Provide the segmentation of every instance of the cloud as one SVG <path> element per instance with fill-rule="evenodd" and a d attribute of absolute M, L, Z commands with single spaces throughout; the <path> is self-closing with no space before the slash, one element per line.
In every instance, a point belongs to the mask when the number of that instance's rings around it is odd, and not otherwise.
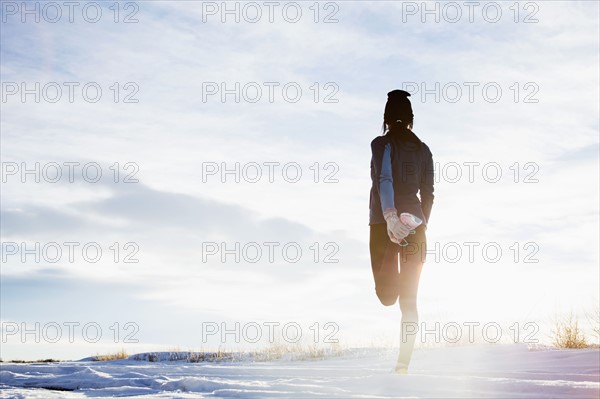
<path fill-rule="evenodd" d="M 114 243 L 139 243 L 138 264 L 125 264 L 107 258 L 95 264 L 14 262 L 2 266 L 3 309 L 21 317 L 38 318 L 45 291 L 53 300 L 45 309 L 63 309 L 65 316 L 82 317 L 76 300 L 69 302 L 63 291 L 89 297 L 82 308 L 100 309 L 114 282 L 115 308 L 124 303 L 151 321 L 154 306 L 182 321 L 191 314 L 210 313 L 210 318 L 338 317 L 355 324 L 379 326 L 380 310 L 372 292 L 368 247 L 369 142 L 379 133 L 387 91 L 415 81 L 419 90 L 411 97 L 416 118 L 415 131 L 431 147 L 436 163 L 495 162 L 502 166 L 503 180 L 490 184 L 478 172 L 474 183 L 439 180 L 428 238 L 434 242 L 499 241 L 509 255 L 497 264 L 472 265 L 430 262 L 424 277 L 421 302 L 425 308 L 453 300 L 467 312 L 473 300 L 465 283 L 482 295 L 487 293 L 496 312 L 505 288 L 517 281 L 522 288 L 505 314 L 549 291 L 558 292 L 567 272 L 582 285 L 581 291 L 596 291 L 598 225 L 598 23 L 596 2 L 538 2 L 537 24 L 514 23 L 513 10 L 505 3 L 500 23 L 487 23 L 477 11 L 475 23 L 464 18 L 458 23 L 421 23 L 421 15 L 403 16 L 405 2 L 340 2 L 335 24 L 314 23 L 308 3 L 301 3 L 306 17 L 300 22 L 222 23 L 218 16 L 203 24 L 201 8 L 185 2 L 141 2 L 137 24 L 113 23 L 108 7 L 101 23 L 21 23 L 18 19 L 2 24 L 2 82 L 97 82 L 104 91 L 99 103 L 84 102 L 79 88 L 74 102 L 21 102 L 18 96 L 2 104 L 2 162 L 94 162 L 101 164 L 105 179 L 92 185 L 76 177 L 77 183 L 21 182 L 13 176 L 2 188 L 2 241 L 99 241 L 106 250 Z M 299 262 L 221 262 L 219 255 L 202 263 L 202 241 L 221 242 L 299 242 L 307 255 Z M 304 175 L 297 184 L 284 180 L 279 168 L 274 182 L 222 181 L 222 175 L 203 182 L 201 169 L 207 161 L 226 165 L 272 162 L 298 162 Z M 260 102 L 221 100 L 219 94 L 204 102 L 201 93 L 205 82 L 225 83 L 228 88 L 255 81 L 265 90 Z M 540 264 L 514 263 L 509 245 L 532 241 L 540 244 Z M 138 184 L 111 183 L 115 162 L 122 175 L 127 162 L 136 163 Z M 314 262 L 311 247 L 317 241 L 321 258 L 328 253 L 325 243 L 338 243 L 337 263 Z M 438 85 L 457 84 L 462 88 L 462 98 L 455 104 L 441 93 L 424 94 Z M 296 104 L 282 99 L 281 86 L 295 81 L 304 91 Z M 484 100 L 481 88 L 490 81 L 501 86 L 502 96 L 498 103 Z M 138 103 L 123 103 L 126 82 L 136 83 Z M 523 184 L 528 161 L 539 166 L 536 184 Z M 273 103 L 267 100 L 264 82 L 279 82 Z M 335 183 L 323 183 L 327 164 L 336 164 Z M 336 103 L 325 103 L 326 83 L 334 83 Z M 479 83 L 470 102 L 465 82 Z M 119 82 L 120 100 L 114 103 L 114 83 Z M 525 284 L 537 275 L 547 284 Z M 532 9 L 520 9 L 521 20 Z M 538 102 L 523 102 L 531 94 Z M 464 288 L 457 299 L 456 286 Z"/>

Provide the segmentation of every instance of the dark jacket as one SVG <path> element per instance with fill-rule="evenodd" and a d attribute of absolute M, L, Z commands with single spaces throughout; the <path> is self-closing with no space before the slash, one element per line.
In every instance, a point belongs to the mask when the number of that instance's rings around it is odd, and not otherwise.
<path fill-rule="evenodd" d="M 434 170 L 432 154 L 426 143 L 400 139 L 401 133 L 390 131 L 386 135 L 375 138 L 371 143 L 372 154 L 371 163 L 371 173 L 372 185 L 370 195 L 370 210 L 369 225 L 385 223 L 382 207 L 382 200 L 386 203 L 393 204 L 399 215 L 403 212 L 408 212 L 420 218 L 426 226 L 430 216 L 434 198 Z M 391 161 L 391 176 L 389 174 Z M 385 188 L 381 190 L 383 182 Z M 386 186 L 391 190 L 385 190 Z"/>

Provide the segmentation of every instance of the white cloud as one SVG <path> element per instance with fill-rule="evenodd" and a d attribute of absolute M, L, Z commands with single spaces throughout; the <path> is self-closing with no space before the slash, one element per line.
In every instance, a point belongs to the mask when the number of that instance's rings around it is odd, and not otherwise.
<path fill-rule="evenodd" d="M 125 267 L 109 262 L 83 268 L 67 264 L 63 270 L 85 279 L 135 281 L 143 288 L 132 296 L 176 308 L 206 309 L 229 318 L 293 315 L 298 318 L 335 316 L 357 326 L 358 313 L 380 327 L 368 256 L 369 141 L 378 135 L 387 91 L 409 82 L 425 83 L 428 88 L 457 81 L 464 94 L 457 104 L 414 93 L 415 130 L 431 149 L 438 163 L 498 162 L 504 174 L 500 183 L 487 183 L 479 173 L 474 183 L 439 181 L 428 236 L 432 242 L 497 240 L 507 247 L 514 241 L 539 243 L 541 264 L 522 265 L 506 260 L 474 272 L 469 264 L 432 263 L 424 276 L 421 304 L 430 315 L 438 298 L 454 298 L 455 306 L 468 306 L 472 297 L 495 291 L 488 303 L 497 317 L 508 317 L 519 301 L 530 303 L 564 281 L 567 263 L 583 292 L 597 292 L 598 192 L 598 23 L 596 2 L 539 2 L 538 24 L 514 23 L 506 2 L 502 22 L 419 23 L 418 15 L 403 23 L 401 2 L 339 2 L 338 24 L 314 24 L 307 3 L 303 9 L 308 17 L 299 23 L 202 23 L 201 9 L 188 2 L 140 2 L 137 24 L 115 24 L 109 19 L 98 23 L 23 24 L 14 20 L 2 24 L 2 81 L 98 82 L 104 90 L 100 103 L 83 102 L 78 91 L 75 103 L 20 102 L 15 96 L 2 104 L 2 162 L 99 162 L 110 179 L 110 164 L 136 162 L 140 185 L 30 183 L 20 184 L 13 176 L 2 188 L 3 241 L 67 239 L 145 242 L 144 266 Z M 339 242 L 340 264 L 265 265 L 225 266 L 216 264 L 197 266 L 198 244 L 204 237 Z M 289 183 L 279 175 L 273 183 L 202 181 L 202 163 L 271 162 L 299 162 L 304 175 L 299 183 Z M 299 103 L 284 102 L 277 90 L 275 102 L 220 102 L 217 95 L 202 103 L 202 82 L 226 82 L 230 88 L 234 82 L 297 82 L 304 91 Z M 112 84 L 133 82 L 139 85 L 138 104 L 113 103 Z M 503 286 L 484 279 L 497 275 L 505 285 L 518 280 L 527 288 L 512 299 L 510 310 L 500 307 Z M 510 166 L 518 161 L 522 180 L 527 162 L 539 164 L 538 184 L 513 183 Z M 322 86 L 330 81 L 339 86 L 338 103 L 314 103 L 311 86 L 318 81 L 322 96 L 330 92 Z M 46 265 L 3 264 L 3 276 L 40 272 Z M 479 88 L 492 81 L 501 86 L 503 97 L 496 103 L 485 101 Z M 536 103 L 522 103 L 528 81 L 537 84 Z M 323 183 L 328 161 L 337 164 L 336 183 Z M 12 319 L 26 310 L 14 301 L 2 306 Z M 480 82 L 473 102 L 469 102 L 464 82 Z M 451 286 L 467 282 L 478 294 Z M 315 162 L 319 162 L 320 183 L 313 183 Z M 513 83 L 518 82 L 520 101 L 515 104 Z M 538 310 L 540 316 L 554 305 L 547 301 Z M 537 276 L 549 284 L 526 284 Z"/>

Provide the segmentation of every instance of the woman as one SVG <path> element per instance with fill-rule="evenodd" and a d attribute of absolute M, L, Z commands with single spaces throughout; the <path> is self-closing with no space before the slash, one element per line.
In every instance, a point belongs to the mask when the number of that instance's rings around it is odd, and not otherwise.
<path fill-rule="evenodd" d="M 377 296 L 383 305 L 392 306 L 398 299 L 402 314 L 400 351 L 395 371 L 403 375 L 407 372 L 413 349 L 418 325 L 417 294 L 420 275 L 426 256 L 426 230 L 430 215 L 434 198 L 433 191 L 434 171 L 431 150 L 412 131 L 414 118 L 408 92 L 399 90 L 389 92 L 384 114 L 383 134 L 372 141 L 370 213 L 370 251 L 372 268 Z M 400 219 L 409 214 L 414 218 L 418 218 L 422 223 L 413 230 Z M 397 268 L 400 260 L 400 272 Z"/>

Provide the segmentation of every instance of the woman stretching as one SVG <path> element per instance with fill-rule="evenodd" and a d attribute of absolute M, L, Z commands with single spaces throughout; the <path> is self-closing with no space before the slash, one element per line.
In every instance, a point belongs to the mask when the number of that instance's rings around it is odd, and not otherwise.
<path fill-rule="evenodd" d="M 375 282 L 376 294 L 383 305 L 392 306 L 398 299 L 402 315 L 399 356 L 395 371 L 403 375 L 407 372 L 411 357 L 418 328 L 417 294 L 420 275 L 426 256 L 426 230 L 434 199 L 434 171 L 431 150 L 412 131 L 414 118 L 408 92 L 399 90 L 389 92 L 384 114 L 383 134 L 372 141 L 370 209 L 370 251 L 372 270 Z"/>

